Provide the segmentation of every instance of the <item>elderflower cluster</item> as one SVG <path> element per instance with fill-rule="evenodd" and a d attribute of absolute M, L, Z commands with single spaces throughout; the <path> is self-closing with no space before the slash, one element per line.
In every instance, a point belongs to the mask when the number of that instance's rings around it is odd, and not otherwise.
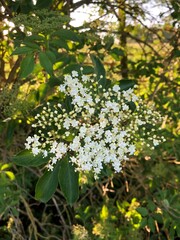
<path fill-rule="evenodd" d="M 139 145 L 153 148 L 159 144 L 164 139 L 155 135 L 155 127 L 161 119 L 160 114 L 144 106 L 142 100 L 135 95 L 133 88 L 126 90 L 121 90 L 118 84 L 112 86 L 104 90 L 94 76 L 80 75 L 76 71 L 72 71 L 72 74 L 64 77 L 64 83 L 60 85 L 59 90 L 63 99 L 61 97 L 61 103 L 54 104 L 49 102 L 43 108 L 40 114 L 36 114 L 34 126 L 37 130 L 36 135 L 28 137 L 25 145 L 26 149 L 30 149 L 34 155 L 42 153 L 44 157 L 50 156 L 50 159 L 47 166 L 49 170 L 53 170 L 55 164 L 68 154 L 70 160 L 75 166 L 77 171 L 92 171 L 96 179 L 105 165 L 110 164 L 116 172 L 121 171 L 122 161 L 127 160 L 135 153 Z"/>

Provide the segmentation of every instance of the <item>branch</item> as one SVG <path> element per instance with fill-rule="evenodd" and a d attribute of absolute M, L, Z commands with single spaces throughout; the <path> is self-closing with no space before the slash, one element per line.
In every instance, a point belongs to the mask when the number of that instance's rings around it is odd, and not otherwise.
<path fill-rule="evenodd" d="M 20 65 L 22 58 L 23 57 L 19 56 L 14 65 L 12 69 L 9 74 L 8 78 L 6 82 L 6 84 L 8 84 L 12 82 L 14 82 L 12 81 L 16 78 L 15 77 L 16 72 Z"/>

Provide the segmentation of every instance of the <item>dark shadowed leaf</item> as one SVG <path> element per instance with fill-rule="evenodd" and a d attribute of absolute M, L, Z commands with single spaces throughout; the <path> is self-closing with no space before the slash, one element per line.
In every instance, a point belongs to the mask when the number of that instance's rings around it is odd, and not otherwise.
<path fill-rule="evenodd" d="M 58 185 L 58 176 L 59 164 L 57 164 L 53 171 L 47 171 L 38 181 L 36 185 L 35 192 L 35 197 L 36 199 L 41 201 L 45 203 L 49 201 L 56 190 L 56 189 Z"/>
<path fill-rule="evenodd" d="M 54 33 L 54 35 L 59 36 L 61 39 L 74 41 L 75 42 L 79 42 L 81 41 L 78 35 L 76 35 L 78 34 L 72 31 L 73 30 L 65 29 L 62 29 L 58 30 L 58 31 Z"/>
<path fill-rule="evenodd" d="M 121 80 L 119 81 L 119 85 L 121 89 L 122 90 L 126 90 L 133 87 L 136 83 L 137 85 L 137 81 L 133 80 Z"/>
<path fill-rule="evenodd" d="M 154 234 L 155 231 L 155 222 L 153 218 L 151 217 L 149 217 L 148 220 L 148 222 L 147 222 L 150 229 Z"/>
<path fill-rule="evenodd" d="M 93 54 L 89 55 L 91 56 L 91 59 L 93 63 L 95 71 L 95 73 L 97 76 L 98 84 L 102 86 L 104 90 L 105 87 L 106 89 L 107 82 L 105 70 L 103 65 L 99 58 L 97 57 Z"/>
<path fill-rule="evenodd" d="M 40 52 L 39 54 L 39 58 L 41 66 L 45 69 L 45 71 L 51 75 L 53 75 L 53 64 L 51 60 L 47 54 L 45 53 L 47 52 Z"/>
<path fill-rule="evenodd" d="M 24 78 L 28 76 L 30 74 L 31 74 L 34 68 L 34 57 L 31 53 L 30 55 L 28 55 L 22 60 L 20 68 L 20 78 Z"/>
<path fill-rule="evenodd" d="M 47 163 L 50 157 L 49 156 L 45 157 L 43 157 L 43 155 L 41 153 L 35 156 L 33 154 L 30 150 L 24 150 L 20 152 L 17 155 L 12 158 L 13 162 L 18 165 L 21 166 L 27 167 L 31 166 L 32 167 L 36 167 L 44 164 Z"/>
<path fill-rule="evenodd" d="M 52 0 L 37 0 L 36 4 L 36 8 L 40 9 L 49 7 L 52 3 Z"/>
<path fill-rule="evenodd" d="M 30 47 L 26 46 L 21 46 L 23 47 L 18 47 L 13 51 L 12 55 L 19 55 L 31 53 L 35 50 Z"/>
<path fill-rule="evenodd" d="M 60 162 L 59 177 L 59 181 L 60 187 L 68 203 L 71 205 L 78 199 L 79 193 L 79 187 L 78 180 L 79 176 L 78 172 L 75 172 L 75 169 L 73 165 L 68 161 L 68 157 L 66 157 Z"/>
<path fill-rule="evenodd" d="M 137 212 L 141 214 L 141 216 L 145 217 L 146 216 L 148 215 L 148 210 L 146 208 L 142 207 L 138 207 L 136 210 Z"/>

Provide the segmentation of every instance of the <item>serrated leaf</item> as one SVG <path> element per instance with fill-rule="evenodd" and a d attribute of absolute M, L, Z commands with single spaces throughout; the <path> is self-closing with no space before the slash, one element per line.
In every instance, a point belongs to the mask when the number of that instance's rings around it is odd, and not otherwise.
<path fill-rule="evenodd" d="M 159 223 L 162 224 L 163 222 L 162 214 L 158 213 L 154 213 L 156 214 L 153 214 L 154 219 Z"/>
<path fill-rule="evenodd" d="M 140 224 L 141 228 L 144 228 L 147 224 L 147 218 L 143 218 Z"/>
<path fill-rule="evenodd" d="M 149 217 L 147 222 L 150 229 L 154 234 L 155 231 L 155 222 L 153 218 L 151 217 Z"/>
<path fill-rule="evenodd" d="M 147 207 L 152 213 L 156 208 L 156 206 L 153 201 L 149 200 L 148 201 Z"/>
<path fill-rule="evenodd" d="M 48 162 L 50 157 L 51 156 L 43 157 L 42 153 L 37 154 L 39 155 L 34 156 L 32 152 L 29 150 L 24 150 L 20 152 L 17 155 L 12 158 L 12 161 L 16 164 L 20 166 L 29 167 L 27 166 L 36 167 L 42 165 Z"/>
<path fill-rule="evenodd" d="M 58 176 L 59 164 L 57 164 L 53 171 L 47 171 L 38 181 L 36 185 L 35 192 L 35 197 L 36 199 L 41 201 L 45 203 L 49 201 L 56 190 L 56 189 L 58 185 Z"/>
<path fill-rule="evenodd" d="M 19 76 L 20 78 L 24 78 L 28 76 L 30 74 L 31 74 L 34 68 L 34 57 L 31 53 L 30 55 L 28 55 L 22 60 L 20 68 L 20 72 Z"/>
<path fill-rule="evenodd" d="M 31 53 L 35 50 L 30 47 L 24 46 L 21 47 L 17 47 L 13 52 L 12 55 L 19 55 Z"/>
<path fill-rule="evenodd" d="M 78 172 L 75 172 L 75 169 L 73 165 L 68 161 L 68 157 L 67 157 L 60 161 L 59 178 L 59 184 L 62 191 L 68 203 L 68 204 L 72 205 L 78 199 L 79 193 L 79 187 L 78 180 L 79 176 Z"/>
<path fill-rule="evenodd" d="M 39 54 L 39 58 L 41 66 L 51 75 L 53 75 L 53 64 L 46 53 L 47 52 L 40 52 Z"/>
<path fill-rule="evenodd" d="M 145 217 L 146 216 L 148 215 L 148 210 L 146 208 L 142 207 L 138 207 L 136 210 L 137 212 L 141 214 L 141 216 Z"/>

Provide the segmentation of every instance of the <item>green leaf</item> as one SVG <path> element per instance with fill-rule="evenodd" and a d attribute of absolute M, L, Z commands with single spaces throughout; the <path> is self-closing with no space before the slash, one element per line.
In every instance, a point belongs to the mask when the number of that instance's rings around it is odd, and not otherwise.
<path fill-rule="evenodd" d="M 75 169 L 73 165 L 68 161 L 68 157 L 67 157 L 60 161 L 59 177 L 59 181 L 60 187 L 68 203 L 71 205 L 78 199 L 79 193 L 79 187 L 78 180 L 79 176 L 78 172 L 75 172 Z"/>
<path fill-rule="evenodd" d="M 90 56 L 94 66 L 95 72 L 95 73 L 97 76 L 98 84 L 102 86 L 104 90 L 105 87 L 106 89 L 107 83 L 106 75 L 104 67 L 99 58 L 92 54 Z"/>
<path fill-rule="evenodd" d="M 32 51 L 36 50 L 40 50 L 40 46 L 38 44 L 28 41 L 24 41 L 24 45 L 25 45 L 30 48 L 31 48 Z"/>
<path fill-rule="evenodd" d="M 100 76 L 103 76 L 105 78 L 106 73 L 105 75 L 105 70 L 103 65 L 98 57 L 97 57 L 93 54 L 90 55 L 90 56 L 94 66 L 95 70 L 95 72 L 98 78 L 100 78 Z"/>
<path fill-rule="evenodd" d="M 50 89 L 48 84 L 46 83 L 44 83 L 40 85 L 38 89 L 38 98 L 39 96 L 38 100 L 40 101 L 44 100 L 47 95 L 47 94 Z"/>
<path fill-rule="evenodd" d="M 45 42 L 45 37 L 43 36 L 41 36 L 33 34 L 34 35 L 26 36 L 24 40 L 30 42 L 30 41 L 33 42 L 31 41 Z"/>
<path fill-rule="evenodd" d="M 156 214 L 153 214 L 154 219 L 159 223 L 162 224 L 163 222 L 162 214 L 158 213 L 154 213 Z"/>
<path fill-rule="evenodd" d="M 56 61 L 56 54 L 55 56 L 54 52 L 48 50 L 47 52 L 46 50 L 46 55 L 47 55 L 49 59 L 52 63 L 53 65 Z"/>
<path fill-rule="evenodd" d="M 48 8 L 52 3 L 52 0 L 37 0 L 36 4 L 36 8 L 40 9 L 44 8 Z"/>
<path fill-rule="evenodd" d="M 17 126 L 17 124 L 15 120 L 11 120 L 7 123 L 7 127 L 6 138 L 4 139 L 5 141 L 7 146 L 10 146 L 12 142 L 14 136 L 14 132 Z"/>
<path fill-rule="evenodd" d="M 69 64 L 68 66 L 63 69 L 63 74 L 71 74 L 73 70 L 77 71 L 80 75 L 80 65 L 78 64 Z"/>
<path fill-rule="evenodd" d="M 22 151 L 12 158 L 13 162 L 18 165 L 21 166 L 28 167 L 26 166 L 36 167 L 44 164 L 48 162 L 50 157 L 51 156 L 43 157 L 42 153 L 40 153 L 35 156 L 33 154 L 30 150 L 24 150 Z"/>
<path fill-rule="evenodd" d="M 116 60 L 118 61 L 122 55 L 123 57 L 124 55 L 124 51 L 123 50 L 116 47 L 114 48 L 110 51 L 110 55 Z"/>
<path fill-rule="evenodd" d="M 105 45 L 105 49 L 110 50 L 111 46 L 112 47 L 114 43 L 114 37 L 110 36 L 105 36 L 104 39 Z"/>
<path fill-rule="evenodd" d="M 39 54 L 39 58 L 41 66 L 51 75 L 53 75 L 53 64 L 50 59 L 48 55 L 47 56 L 46 52 L 40 52 Z"/>
<path fill-rule="evenodd" d="M 74 32 L 71 30 L 65 29 L 61 29 L 57 31 L 53 34 L 60 37 L 61 39 L 74 41 L 75 42 L 79 42 L 81 41 L 78 35 L 76 35 L 78 34 Z"/>
<path fill-rule="evenodd" d="M 147 224 L 147 218 L 143 218 L 140 224 L 141 228 L 144 228 Z"/>
<path fill-rule="evenodd" d="M 145 217 L 146 216 L 148 215 L 148 210 L 146 208 L 142 207 L 138 207 L 136 210 L 137 212 L 141 214 L 141 216 Z"/>
<path fill-rule="evenodd" d="M 94 68 L 91 66 L 83 66 L 83 72 L 82 70 L 83 74 L 93 74 L 94 72 Z"/>
<path fill-rule="evenodd" d="M 150 229 L 154 234 L 155 231 L 155 222 L 153 218 L 151 217 L 149 217 L 148 220 L 148 225 Z"/>
<path fill-rule="evenodd" d="M 51 77 L 50 77 L 47 83 L 51 89 L 52 88 L 55 86 L 58 86 L 62 83 L 64 79 L 63 76 L 61 76 L 58 78 L 53 76 Z"/>
<path fill-rule="evenodd" d="M 63 48 L 67 50 L 69 49 L 67 44 L 65 40 L 61 39 L 57 39 L 59 40 L 55 40 L 51 41 L 50 45 L 53 46 L 60 48 Z"/>
<path fill-rule="evenodd" d="M 134 80 L 121 80 L 119 81 L 119 85 L 121 89 L 122 90 L 126 90 L 133 87 L 137 82 Z"/>
<path fill-rule="evenodd" d="M 53 171 L 47 171 L 38 181 L 36 185 L 35 192 L 35 197 L 36 199 L 41 201 L 45 203 L 49 201 L 56 190 L 56 189 L 58 185 L 58 176 L 59 164 L 57 164 Z"/>
<path fill-rule="evenodd" d="M 13 52 L 12 55 L 19 55 L 31 53 L 35 50 L 30 47 L 24 46 L 21 47 L 17 47 Z"/>
<path fill-rule="evenodd" d="M 31 53 L 30 55 L 28 55 L 22 60 L 20 68 L 20 73 L 19 77 L 21 78 L 25 78 L 26 77 L 30 74 L 31 74 L 34 68 L 34 57 Z"/>
<path fill-rule="evenodd" d="M 148 201 L 147 208 L 152 212 L 154 212 L 156 208 L 156 206 L 153 201 L 149 200 Z"/>

